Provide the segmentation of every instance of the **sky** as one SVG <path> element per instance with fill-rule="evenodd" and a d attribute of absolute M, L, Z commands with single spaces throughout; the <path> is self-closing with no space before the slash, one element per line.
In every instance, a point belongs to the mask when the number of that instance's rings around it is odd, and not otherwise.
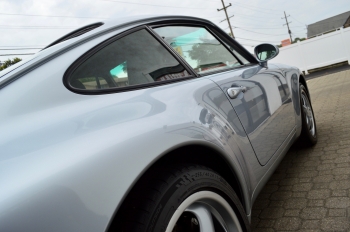
<path fill-rule="evenodd" d="M 17 54 L 28 54 L 37 52 L 53 41 L 73 30 L 88 24 L 125 16 L 144 15 L 188 15 L 208 19 L 227 32 L 230 32 L 227 21 L 219 22 L 225 19 L 225 11 L 216 11 L 223 7 L 221 0 L 103 0 L 0 0 L 0 61 L 16 57 L 25 58 L 30 56 Z M 306 37 L 306 26 L 313 23 L 344 12 L 350 11 L 350 0 L 344 0 L 243 0 L 224 0 L 225 4 L 231 6 L 227 8 L 229 16 L 234 16 L 230 20 L 236 40 L 250 51 L 258 44 L 263 43 L 280 44 L 282 40 L 289 38 L 287 27 L 282 25 L 287 22 L 283 18 L 285 10 L 291 28 L 293 39 L 297 37 L 301 38 Z M 11 56 L 7 54 L 16 54 Z"/>

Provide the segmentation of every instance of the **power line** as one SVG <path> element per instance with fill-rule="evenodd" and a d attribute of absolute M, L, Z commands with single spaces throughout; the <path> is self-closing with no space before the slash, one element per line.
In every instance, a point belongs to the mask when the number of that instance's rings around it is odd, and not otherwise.
<path fill-rule="evenodd" d="M 270 35 L 277 36 L 284 35 L 284 33 L 282 34 L 269 34 L 256 32 L 244 29 L 239 27 L 235 27 L 235 28 L 246 31 L 258 34 L 266 35 Z"/>
<path fill-rule="evenodd" d="M 304 25 L 308 25 L 305 23 L 301 22 L 294 17 L 293 16 L 289 16 L 291 17 L 298 22 Z"/>
<path fill-rule="evenodd" d="M 254 44 L 245 44 L 239 43 L 242 45 L 252 47 L 256 46 L 256 44 L 252 45 Z"/>
<path fill-rule="evenodd" d="M 45 45 L 33 45 L 19 46 L 16 45 L 12 46 L 8 46 L 10 45 L 4 46 L 0 45 L 0 47 L 8 47 L 13 48 L 11 47 L 18 48 L 23 48 L 30 47 L 34 47 L 47 46 Z"/>
<path fill-rule="evenodd" d="M 261 27 L 255 28 L 257 27 L 252 27 L 238 26 L 232 26 L 235 28 L 236 27 L 240 27 L 240 28 L 244 27 L 245 28 L 258 30 L 261 29 L 283 29 L 282 25 L 281 27 Z M 302 26 L 295 26 L 292 28 L 299 27 L 304 27 Z"/>
<path fill-rule="evenodd" d="M 235 38 L 240 39 L 252 41 L 263 42 L 278 42 L 278 43 L 281 41 L 274 41 L 270 40 L 266 41 L 255 40 L 244 38 L 239 37 L 235 37 Z"/>
<path fill-rule="evenodd" d="M 274 36 L 280 36 L 285 35 L 285 33 L 281 34 L 273 34 L 261 33 L 253 31 L 242 29 L 244 28 L 234 27 L 235 28 L 249 32 L 257 34 L 267 35 L 269 35 L 262 38 L 264 38 Z M 306 33 L 303 31 L 298 31 L 295 33 L 302 33 L 300 32 Z"/>
<path fill-rule="evenodd" d="M 267 19 L 271 20 L 276 19 L 276 17 L 274 18 L 258 17 L 257 17 L 254 15 L 247 15 L 234 13 L 235 15 L 245 18 L 247 18 L 252 19 L 250 18 L 259 19 Z"/>
<path fill-rule="evenodd" d="M 273 11 L 276 12 L 276 10 L 275 9 L 271 9 L 259 7 L 250 5 L 243 3 L 240 2 L 239 4 L 242 4 L 246 6 L 260 9 L 269 11 Z M 235 3 L 233 4 L 237 4 L 239 3 Z"/>
<path fill-rule="evenodd" d="M 48 25 L 12 25 L 4 24 L 6 25 L 2 24 L 2 26 L 0 23 L 0 27 L 4 26 L 7 27 L 74 27 L 70 25 L 71 26 L 64 26 Z M 76 26 L 80 26 L 78 25 L 73 25 Z"/>
<path fill-rule="evenodd" d="M 241 3 L 241 1 L 238 5 L 238 3 L 234 2 L 231 3 L 235 5 L 233 6 L 236 6 L 252 10 L 256 10 L 258 9 L 254 9 L 254 8 L 257 8 L 261 10 L 261 9 L 263 10 L 272 11 L 276 12 L 276 10 L 264 8 L 254 6 L 246 4 Z M 217 3 L 219 1 L 211 0 L 201 0 L 204 1 L 213 2 Z M 270 13 L 259 11 L 260 13 L 273 14 L 280 15 L 277 13 Z M 251 9 L 246 7 L 252 7 L 253 9 Z M 239 5 L 239 4 L 243 4 L 243 6 Z"/>
<path fill-rule="evenodd" d="M 272 14 L 278 15 L 278 13 L 265 12 L 257 9 L 251 8 L 250 8 L 251 6 L 248 7 L 246 4 L 246 6 L 242 5 L 239 5 L 242 4 L 243 3 L 237 4 L 238 3 L 234 3 L 235 6 L 251 10 L 259 12 L 259 13 Z"/>
<path fill-rule="evenodd" d="M 252 20 L 256 22 L 258 20 L 253 16 L 248 16 L 237 14 L 238 17 L 242 20 L 246 21 L 248 18 L 248 20 Z M 237 15 L 235 14 L 237 13 L 232 12 L 228 12 L 231 14 Z M 273 19 L 267 19 L 270 20 L 275 20 Z M 264 24 L 266 23 L 265 21 Z M 267 20 L 266 18 L 265 20 Z M 278 25 L 277 23 L 276 25 Z"/>
<path fill-rule="evenodd" d="M 0 50 L 33 50 L 31 49 L 39 50 L 43 48 L 14 48 L 10 49 L 12 48 L 8 49 L 4 49 L 0 48 Z"/>
<path fill-rule="evenodd" d="M 91 17 L 75 16 L 67 16 L 51 15 L 46 15 L 30 14 L 21 14 L 5 13 L 0 13 L 0 15 L 4 15 L 19 16 L 37 17 L 49 17 L 66 18 L 83 18 L 100 19 L 109 19 L 107 18 L 95 17 Z"/>
<path fill-rule="evenodd" d="M 70 29 L 80 27 L 78 26 L 73 27 L 71 26 L 34 26 L 18 25 L 0 25 L 0 28 L 8 28 L 12 29 L 10 28 L 19 29 L 27 29 L 25 28 L 32 29 L 46 29 L 50 28 L 49 29 L 53 28 L 60 29 Z"/>
<path fill-rule="evenodd" d="M 52 30 L 50 29 L 58 30 L 62 29 L 60 30 L 65 30 L 74 29 L 72 28 L 14 28 L 0 27 L 0 31 L 2 29 L 7 29 L 5 30 L 10 29 L 10 30 L 13 29 L 18 29 L 16 30 L 21 29 L 21 30 L 24 29 L 36 29 L 34 30 L 38 29 L 40 30 L 41 29 L 47 29 Z"/>
<path fill-rule="evenodd" d="M 115 2 L 127 4 L 141 5 L 152 6 L 160 7 L 173 8 L 181 8 L 188 9 L 203 10 L 203 9 L 210 10 L 207 8 L 201 8 L 185 7 L 171 6 L 161 5 L 151 4 L 141 3 L 129 2 L 113 0 L 100 0 L 102 1 Z"/>
<path fill-rule="evenodd" d="M 243 24 L 247 23 L 247 20 L 250 20 L 256 22 L 260 23 L 258 24 L 253 24 L 256 25 L 261 25 L 261 19 L 259 22 L 257 19 L 246 17 L 248 18 L 241 18 L 243 17 L 236 15 L 239 17 L 236 19 L 241 19 L 242 20 L 237 22 L 241 23 L 245 23 Z M 269 20 L 265 20 L 263 24 L 266 25 L 272 26 L 276 26 L 276 27 L 280 25 L 281 24 L 271 24 L 270 20 L 271 22 L 271 20 L 277 21 L 274 19 L 269 19 Z M 233 14 L 235 13 L 229 12 Z M 234 20 L 236 21 L 238 20 Z M 251 23 L 250 21 L 249 23 Z"/>
<path fill-rule="evenodd" d="M 22 54 L 0 54 L 0 56 L 8 56 L 21 55 L 33 55 L 36 53 L 24 53 Z"/>

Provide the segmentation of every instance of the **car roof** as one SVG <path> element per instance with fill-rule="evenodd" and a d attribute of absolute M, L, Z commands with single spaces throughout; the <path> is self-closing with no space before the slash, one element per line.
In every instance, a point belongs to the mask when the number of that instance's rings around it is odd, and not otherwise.
<path fill-rule="evenodd" d="M 105 21 L 99 21 L 92 24 L 87 25 L 76 30 L 75 31 L 77 32 L 86 28 L 96 25 L 95 27 L 85 33 L 80 34 L 78 35 L 80 38 L 89 37 L 96 34 L 113 29 L 122 29 L 123 27 L 134 26 L 145 24 L 151 22 L 155 22 L 165 20 L 185 20 L 200 21 L 202 22 L 213 23 L 205 19 L 189 16 L 168 16 L 146 15 L 142 15 L 140 16 L 131 16 L 118 18 L 114 19 L 110 19 Z M 66 35 L 60 38 L 63 38 L 72 33 L 73 32 L 71 32 Z"/>
<path fill-rule="evenodd" d="M 132 16 L 122 17 L 114 19 L 110 19 L 105 21 L 101 21 L 86 25 L 71 32 L 56 40 L 43 49 L 45 49 L 59 43 L 78 36 L 81 38 L 88 37 L 92 34 L 100 33 L 106 30 L 115 29 L 121 29 L 128 26 L 135 25 L 135 26 L 143 24 L 154 21 L 171 20 L 177 20 L 181 19 L 186 20 L 200 21 L 210 23 L 212 23 L 208 20 L 190 16 L 171 16 L 145 15 L 141 15 L 137 16 Z M 91 33 L 87 32 L 91 31 Z M 76 34 L 76 36 L 73 35 Z"/>
<path fill-rule="evenodd" d="M 213 23 L 205 19 L 189 16 L 170 15 L 166 16 L 152 15 L 141 15 L 137 16 L 133 16 L 123 17 L 101 21 L 89 25 L 100 24 L 103 24 L 90 30 L 85 33 L 77 35 L 76 37 L 72 37 L 66 40 L 63 38 L 75 31 L 79 31 L 79 29 L 73 31 L 55 41 L 42 50 L 31 57 L 29 57 L 23 61 L 16 64 L 0 72 L 0 89 L 5 86 L 12 81 L 10 76 L 17 76 L 21 74 L 17 74 L 24 70 L 31 69 L 64 52 L 68 50 L 72 47 L 76 45 L 80 44 L 90 39 L 116 30 L 120 30 L 126 27 L 143 25 L 144 24 L 166 20 L 188 20 L 208 23 L 213 24 Z M 88 27 L 88 25 L 81 28 L 82 29 Z M 61 38 L 62 42 L 59 42 Z"/>

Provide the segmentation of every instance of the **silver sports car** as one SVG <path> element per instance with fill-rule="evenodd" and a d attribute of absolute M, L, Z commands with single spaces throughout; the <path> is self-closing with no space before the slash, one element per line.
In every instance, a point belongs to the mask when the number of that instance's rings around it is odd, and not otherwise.
<path fill-rule="evenodd" d="M 95 23 L 74 31 L 54 42 L 32 57 L 0 72 L 0 231 L 76 231 L 171 232 L 188 231 L 215 232 L 249 231 L 252 205 L 258 194 L 292 144 L 299 138 L 300 144 L 313 146 L 317 141 L 317 131 L 309 93 L 304 76 L 297 68 L 266 62 L 279 54 L 278 48 L 269 44 L 261 44 L 255 48 L 255 57 L 210 21 L 194 17 L 165 16 L 125 18 L 116 21 Z"/>

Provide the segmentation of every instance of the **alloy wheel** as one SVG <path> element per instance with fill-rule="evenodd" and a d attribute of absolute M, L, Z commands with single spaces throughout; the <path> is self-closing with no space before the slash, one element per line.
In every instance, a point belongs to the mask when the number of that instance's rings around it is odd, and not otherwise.
<path fill-rule="evenodd" d="M 216 193 L 209 191 L 200 191 L 189 196 L 177 209 L 171 218 L 167 228 L 165 232 L 177 232 L 181 231 L 196 232 L 243 232 L 242 228 L 236 214 L 228 202 L 222 197 Z"/>

